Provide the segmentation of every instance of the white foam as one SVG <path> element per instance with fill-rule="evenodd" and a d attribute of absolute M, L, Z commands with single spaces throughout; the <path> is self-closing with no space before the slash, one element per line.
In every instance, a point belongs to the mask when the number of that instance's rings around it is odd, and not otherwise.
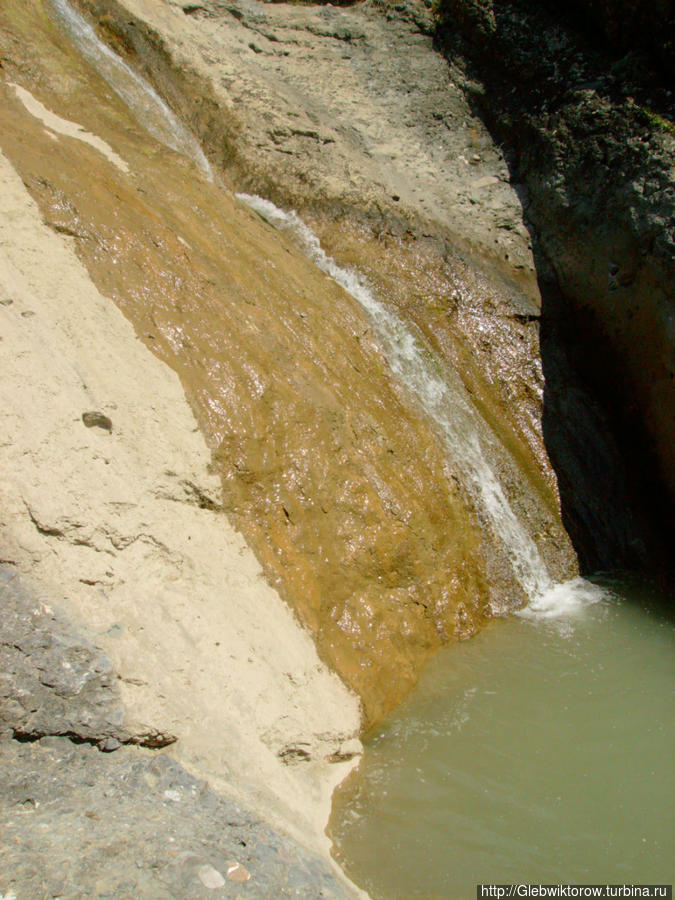
<path fill-rule="evenodd" d="M 557 584 L 532 598 L 528 606 L 518 611 L 518 615 L 525 618 L 542 620 L 575 618 L 581 616 L 590 607 L 608 600 L 609 594 L 605 589 L 581 577 L 577 577 L 561 584 Z"/>

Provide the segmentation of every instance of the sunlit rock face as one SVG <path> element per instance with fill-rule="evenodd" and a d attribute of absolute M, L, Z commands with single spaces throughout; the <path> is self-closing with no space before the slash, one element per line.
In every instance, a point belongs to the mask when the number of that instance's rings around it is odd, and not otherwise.
<path fill-rule="evenodd" d="M 52 227 L 73 237 L 95 283 L 132 319 L 140 339 L 178 372 L 211 445 L 223 485 L 225 508 L 256 548 L 268 574 L 313 633 L 324 657 L 362 697 L 368 716 L 379 716 L 406 692 L 427 655 L 444 640 L 470 634 L 483 620 L 487 599 L 479 534 L 470 502 L 450 476 L 430 426 L 409 405 L 394 382 L 361 311 L 344 292 L 226 190 L 213 186 L 192 162 L 153 143 L 101 81 L 70 50 L 44 8 L 10 4 L 2 8 L 9 32 L 26 37 L 13 55 L 12 74 L 63 118 L 79 122 L 104 139 L 127 164 L 128 173 L 82 140 L 54 140 L 9 86 L 2 87 L 2 149 L 19 171 Z"/>
<path fill-rule="evenodd" d="M 524 603 L 527 593 L 503 531 L 440 439 L 438 426 L 397 378 L 367 314 L 348 294 L 304 258 L 295 245 L 235 200 L 220 175 L 298 206 L 339 263 L 359 268 L 381 298 L 416 334 L 429 367 L 455 380 L 463 402 L 473 407 L 488 467 L 547 576 L 562 578 L 575 572 L 575 559 L 560 520 L 556 482 L 544 447 L 541 425 L 543 378 L 538 352 L 540 304 L 529 244 L 503 158 L 449 76 L 430 42 L 431 19 L 423 3 L 398 20 L 372 10 L 241 9 L 236 16 L 216 2 L 194 10 L 134 1 L 127 5 L 150 18 L 147 24 L 113 2 L 83 2 L 99 32 L 133 66 L 145 73 L 204 145 L 210 164 L 184 142 L 172 150 L 153 139 L 116 90 L 69 47 L 50 3 L 4 6 L 3 57 L 8 78 L 50 112 L 100 138 L 114 156 L 107 156 L 82 140 L 54 138 L 9 84 L 2 110 L 2 146 L 54 229 L 71 237 L 96 284 L 131 319 L 141 340 L 178 373 L 210 445 L 223 486 L 223 507 L 251 542 L 268 575 L 315 637 L 321 654 L 362 698 L 367 722 L 379 718 L 406 693 L 429 654 L 444 642 L 470 636 L 490 614 Z M 349 87 L 371 103 L 367 121 L 334 104 L 336 60 L 353 74 Z M 409 63 L 395 83 L 389 40 L 397 40 Z M 442 74 L 448 90 L 426 92 Z M 250 49 L 252 27 L 265 50 Z M 297 118 L 320 121 L 315 129 L 297 125 Z M 421 103 L 401 105 L 414 89 Z M 279 76 L 277 68 L 301 48 Z"/>

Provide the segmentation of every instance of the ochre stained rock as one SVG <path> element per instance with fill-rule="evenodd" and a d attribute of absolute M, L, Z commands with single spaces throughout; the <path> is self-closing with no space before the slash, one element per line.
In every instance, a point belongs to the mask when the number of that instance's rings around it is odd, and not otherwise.
<path fill-rule="evenodd" d="M 105 139 L 129 166 L 128 176 L 92 147 L 72 138 L 51 138 L 6 85 L 0 85 L 0 145 L 19 172 L 52 227 L 71 236 L 97 287 L 118 304 L 134 325 L 141 340 L 177 371 L 213 450 L 222 479 L 225 508 L 253 544 L 268 574 L 316 637 L 320 653 L 362 697 L 368 720 L 381 716 L 403 696 L 429 653 L 449 638 L 468 635 L 482 622 L 486 595 L 478 533 L 470 503 L 446 471 L 443 455 L 429 425 L 408 407 L 371 336 L 369 324 L 354 301 L 257 216 L 239 204 L 225 187 L 209 185 L 191 162 L 156 144 L 131 118 L 110 89 L 71 51 L 42 4 L 9 0 L 1 11 L 2 43 L 11 45 L 10 79 L 33 93 L 46 107 Z"/>

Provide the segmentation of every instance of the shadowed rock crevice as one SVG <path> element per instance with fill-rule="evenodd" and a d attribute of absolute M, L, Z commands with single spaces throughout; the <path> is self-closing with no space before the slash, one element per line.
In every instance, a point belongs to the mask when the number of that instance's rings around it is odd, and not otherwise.
<path fill-rule="evenodd" d="M 454 64 L 464 68 L 466 92 L 505 149 L 513 181 L 522 185 L 523 209 L 533 237 L 542 302 L 541 353 L 546 384 L 544 395 L 544 433 L 549 454 L 558 474 L 564 520 L 585 571 L 616 568 L 668 571 L 672 566 L 675 447 L 675 337 L 672 333 L 675 231 L 673 97 L 641 51 L 643 39 L 657 41 L 656 30 L 631 45 L 594 40 L 569 28 L 570 16 L 553 14 L 546 3 L 448 0 L 443 5 L 439 37 Z"/>
<path fill-rule="evenodd" d="M 154 750 L 161 749 L 172 744 L 177 740 L 175 736 L 159 733 L 147 735 L 134 735 L 122 741 L 114 737 L 84 737 L 74 731 L 47 732 L 39 730 L 26 731 L 20 728 L 12 728 L 12 738 L 21 743 L 34 743 L 48 737 L 55 737 L 67 739 L 76 745 L 88 744 L 95 747 L 104 752 L 113 752 L 123 745 L 132 745 Z"/>
<path fill-rule="evenodd" d="M 630 56 L 629 64 L 639 64 L 647 71 L 656 66 L 666 78 L 675 74 L 675 4 L 670 0 L 653 0 L 646 2 L 639 0 L 575 0 L 561 9 L 553 0 L 545 0 L 545 4 L 556 12 L 561 13 L 593 42 L 597 42 L 599 36 L 604 37 L 606 51 L 615 58 Z"/>

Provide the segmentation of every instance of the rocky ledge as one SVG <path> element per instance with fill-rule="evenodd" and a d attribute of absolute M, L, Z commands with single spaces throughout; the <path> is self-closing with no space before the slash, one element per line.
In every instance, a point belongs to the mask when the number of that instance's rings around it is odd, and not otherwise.
<path fill-rule="evenodd" d="M 0 570 L 0 606 L 4 612 L 0 652 L 0 816 L 4 825 L 0 850 L 0 894 L 6 898 L 124 898 L 152 897 L 158 899 L 245 896 L 254 900 L 282 897 L 345 900 L 350 896 L 325 861 L 269 827 L 259 817 L 212 790 L 160 749 L 176 739 L 158 731 L 139 733 L 128 730 L 111 662 L 44 602 L 33 597 L 10 570 Z"/>

